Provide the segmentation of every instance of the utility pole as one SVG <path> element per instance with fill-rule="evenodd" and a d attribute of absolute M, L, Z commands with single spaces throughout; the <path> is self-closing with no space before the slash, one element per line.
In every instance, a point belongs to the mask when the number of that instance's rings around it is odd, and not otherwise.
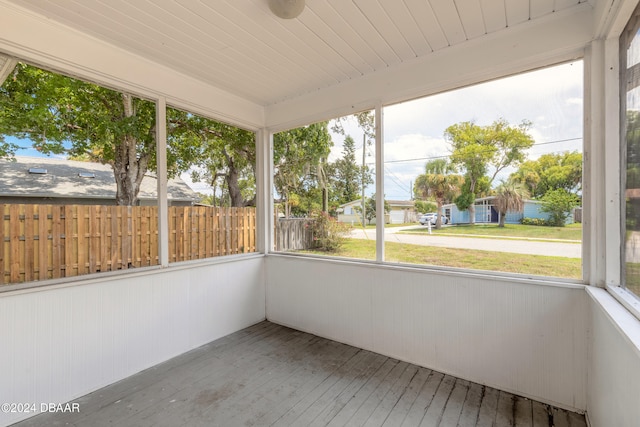
<path fill-rule="evenodd" d="M 362 162 L 362 200 L 361 198 L 362 206 L 362 223 L 363 229 L 365 226 L 365 218 L 366 220 L 365 209 L 366 206 L 365 201 L 365 176 L 366 172 L 365 167 L 366 145 L 366 132 L 363 136 L 363 144 L 362 151 L 363 149 Z"/>
<path fill-rule="evenodd" d="M 328 197 L 327 180 L 325 168 L 326 166 L 325 158 L 321 158 L 318 165 L 318 179 L 321 185 L 322 199 L 322 212 L 328 213 Z"/>

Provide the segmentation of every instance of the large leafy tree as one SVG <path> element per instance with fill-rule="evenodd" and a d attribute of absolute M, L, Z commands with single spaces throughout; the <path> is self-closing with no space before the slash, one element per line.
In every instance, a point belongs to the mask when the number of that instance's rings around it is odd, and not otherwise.
<path fill-rule="evenodd" d="M 328 128 L 328 122 L 320 122 L 311 125 L 274 134 L 274 186 L 283 203 L 285 217 L 289 217 L 291 213 L 291 201 L 308 191 L 311 187 L 318 186 L 318 177 L 323 175 L 324 160 L 328 157 L 332 143 Z"/>
<path fill-rule="evenodd" d="M 278 133 L 274 137 L 274 187 L 281 199 L 284 215 L 288 218 L 292 213 L 308 215 L 315 210 L 329 211 L 329 200 L 337 204 L 353 200 L 361 188 L 364 173 L 364 185 L 372 183 L 371 174 L 368 168 L 359 166 L 355 158 L 355 142 L 347 134 L 342 158 L 330 164 L 326 161 L 333 143 L 329 130 L 329 122 L 321 122 L 304 127 Z M 344 126 L 349 118 L 353 116 L 365 134 L 365 139 L 374 137 L 375 131 L 373 116 L 371 112 L 365 112 L 332 120 L 331 130 L 339 134 L 346 135 Z"/>
<path fill-rule="evenodd" d="M 0 89 L 0 134 L 30 139 L 37 150 L 47 154 L 67 154 L 70 158 L 109 164 L 113 171 L 117 188 L 116 203 L 122 205 L 136 205 L 140 185 L 146 173 L 156 169 L 156 128 L 154 103 L 137 98 L 127 93 L 114 91 L 103 87 L 20 63 Z M 170 178 L 190 169 L 194 170 L 194 178 L 205 181 L 213 187 L 223 186 L 231 206 L 247 206 L 255 203 L 255 181 L 254 177 L 255 153 L 254 133 L 243 130 L 183 111 L 167 108 L 167 167 Z M 11 148 L 0 143 L 0 154 L 12 154 Z"/>
<path fill-rule="evenodd" d="M 516 126 L 511 126 L 505 119 L 500 119 L 487 126 L 479 126 L 472 122 L 467 121 L 452 125 L 445 130 L 445 139 L 449 142 L 451 153 L 450 160 L 453 165 L 464 172 L 465 182 L 461 196 L 457 203 L 459 208 L 469 207 L 470 223 L 475 223 L 475 207 L 474 202 L 484 178 L 489 187 L 497 175 L 507 167 L 517 165 L 524 161 L 526 154 L 526 150 L 532 146 L 534 142 L 532 138 L 527 132 L 531 125 L 527 120 Z"/>
<path fill-rule="evenodd" d="M 256 159 L 255 136 L 253 132 L 200 117 L 189 115 L 182 117 L 185 113 L 172 109 L 168 109 L 168 146 L 174 158 L 169 158 L 168 164 L 176 165 L 176 170 L 185 170 L 191 168 L 192 180 L 206 182 L 214 191 L 218 188 L 222 189 L 219 204 L 236 207 L 255 206 L 255 165 Z M 184 161 L 190 160 L 190 164 Z"/>
<path fill-rule="evenodd" d="M 36 149 L 44 153 L 62 154 L 66 152 L 72 156 L 86 156 L 90 159 L 112 166 L 117 187 L 116 203 L 123 205 L 135 204 L 142 179 L 149 168 L 155 168 L 155 105 L 151 102 L 137 98 L 130 94 L 109 89 L 24 64 L 20 62 L 0 89 L 0 134 L 30 139 Z M 72 143 L 66 148 L 65 143 Z"/>
<path fill-rule="evenodd" d="M 348 188 L 345 195 L 342 177 L 336 177 L 336 173 L 344 172 L 343 166 L 353 171 L 355 165 L 360 171 L 360 177 L 358 185 L 361 191 L 356 197 L 364 198 L 364 188 L 373 182 L 372 175 L 369 167 L 365 165 L 359 167 L 355 160 L 355 156 L 350 156 L 347 161 L 347 152 L 343 151 L 343 161 L 338 163 L 335 162 L 330 165 L 334 190 L 333 201 L 339 204 L 346 203 L 355 200 L 356 196 Z M 351 138 L 346 132 L 345 127 L 350 121 L 355 121 L 357 125 L 363 134 L 363 153 L 375 140 L 375 116 L 373 110 L 370 110 L 336 118 L 331 121 L 331 130 L 338 134 Z M 350 155 L 354 154 L 355 150 L 352 144 Z M 366 210 L 364 200 L 361 208 Z"/>
<path fill-rule="evenodd" d="M 348 203 L 361 197 L 362 184 L 367 185 L 373 183 L 369 167 L 365 165 L 359 165 L 356 160 L 355 151 L 355 142 L 351 136 L 347 136 L 344 141 L 343 146 L 342 157 L 332 163 L 333 189 L 335 201 L 339 204 Z"/>
<path fill-rule="evenodd" d="M 512 174 L 510 179 L 518 181 L 525 185 L 533 197 L 538 198 L 542 197 L 549 191 L 555 189 L 562 189 L 572 193 L 577 194 L 581 191 L 582 177 L 582 154 L 577 151 L 568 152 L 545 154 L 534 160 L 530 160 L 522 163 L 517 171 Z"/>
<path fill-rule="evenodd" d="M 505 223 L 505 219 L 508 212 L 522 212 L 524 208 L 524 203 L 529 197 L 529 193 L 525 186 L 521 183 L 516 181 L 510 180 L 511 181 L 502 182 L 496 189 L 496 195 L 494 201 L 494 206 L 500 215 L 499 223 L 499 227 L 504 227 Z"/>
<path fill-rule="evenodd" d="M 431 198 L 435 199 L 438 213 L 435 228 L 441 228 L 442 205 L 454 199 L 459 192 L 464 180 L 462 176 L 453 173 L 452 165 L 441 159 L 429 161 L 425 166 L 425 173 L 417 176 L 414 186 L 414 192 L 424 198 Z"/>
<path fill-rule="evenodd" d="M 355 119 L 358 126 L 363 132 L 366 140 L 369 145 L 375 138 L 375 116 L 372 110 L 365 111 L 351 115 L 339 117 L 333 120 L 331 130 L 336 133 L 343 135 L 346 135 L 344 125 L 350 120 Z"/>

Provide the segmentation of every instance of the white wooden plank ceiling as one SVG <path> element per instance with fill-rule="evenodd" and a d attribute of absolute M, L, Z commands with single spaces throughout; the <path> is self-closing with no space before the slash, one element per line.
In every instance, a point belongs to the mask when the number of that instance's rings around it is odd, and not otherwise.
<path fill-rule="evenodd" d="M 279 19 L 272 15 L 265 0 L 11 0 L 15 4 L 122 48 L 167 66 L 261 105 L 270 105 L 428 55 L 433 52 L 564 10 L 575 7 L 588 0 L 307 0 L 307 7 L 298 18 L 290 20 Z"/>

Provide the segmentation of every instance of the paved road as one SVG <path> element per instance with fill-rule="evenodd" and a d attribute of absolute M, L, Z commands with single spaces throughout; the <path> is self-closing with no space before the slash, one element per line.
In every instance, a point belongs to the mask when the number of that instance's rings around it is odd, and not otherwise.
<path fill-rule="evenodd" d="M 460 248 L 526 254 L 581 258 L 581 245 L 576 243 L 569 243 L 527 240 L 497 239 L 449 236 L 441 236 L 425 234 L 412 234 L 398 233 L 398 231 L 421 227 L 419 226 L 390 228 L 385 230 L 385 241 L 437 247 Z M 372 229 L 363 230 L 355 228 L 351 233 L 352 238 L 376 240 L 376 231 Z"/>

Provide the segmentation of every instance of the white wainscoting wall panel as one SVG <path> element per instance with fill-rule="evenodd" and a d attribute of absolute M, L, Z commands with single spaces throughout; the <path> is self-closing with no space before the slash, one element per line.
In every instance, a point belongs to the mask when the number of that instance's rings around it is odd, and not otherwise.
<path fill-rule="evenodd" d="M 459 377 L 569 409 L 584 411 L 586 407 L 587 332 L 587 296 L 582 285 L 548 285 L 522 280 L 498 279 L 479 275 L 442 273 L 425 270 L 286 256 L 267 256 L 266 274 L 267 319 L 271 321 L 420 365 Z"/>
<path fill-rule="evenodd" d="M 590 332 L 588 378 L 588 392 L 587 413 L 591 426 L 635 427 L 640 425 L 640 321 L 632 315 L 605 290 L 589 288 L 589 326 Z"/>
<path fill-rule="evenodd" d="M 33 403 L 63 403 L 120 380 L 156 364 L 265 319 L 264 257 L 257 256 L 224 263 L 169 268 L 108 279 L 102 278 L 73 286 L 33 290 L 23 293 L 0 295 L 0 402 Z M 0 413 L 0 425 L 4 426 L 25 418 L 30 414 Z"/>

